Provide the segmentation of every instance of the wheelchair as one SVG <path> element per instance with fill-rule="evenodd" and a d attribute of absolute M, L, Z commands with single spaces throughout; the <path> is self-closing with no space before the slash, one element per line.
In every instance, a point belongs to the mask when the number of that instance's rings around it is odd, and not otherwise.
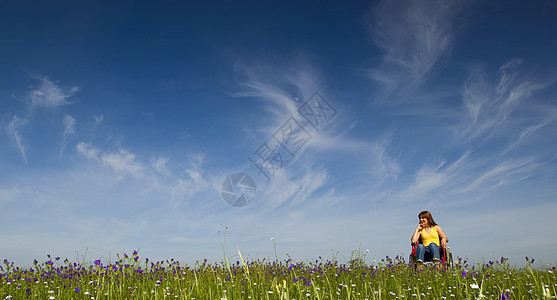
<path fill-rule="evenodd" d="M 441 248 L 440 255 L 441 257 L 440 262 L 443 269 L 445 270 L 448 268 L 453 268 L 454 266 L 453 256 L 450 250 L 450 246 L 445 248 Z M 419 238 L 418 243 L 411 243 L 412 250 L 410 256 L 410 261 L 416 270 L 418 263 L 417 260 L 417 250 L 418 244 L 422 244 L 421 238 Z M 424 262 L 422 263 L 427 264 L 433 264 L 433 258 L 431 253 L 425 253 Z M 439 245 L 441 245 L 441 238 L 439 238 Z"/>

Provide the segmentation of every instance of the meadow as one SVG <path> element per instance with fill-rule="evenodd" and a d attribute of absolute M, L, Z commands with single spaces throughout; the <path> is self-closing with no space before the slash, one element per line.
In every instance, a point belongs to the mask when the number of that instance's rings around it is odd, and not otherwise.
<path fill-rule="evenodd" d="M 88 262 L 84 257 L 71 260 L 47 255 L 45 262 L 34 261 L 31 267 L 21 268 L 5 259 L 0 269 L 0 299 L 483 299 L 556 299 L 557 280 L 554 266 L 535 266 L 534 259 L 526 258 L 527 266 L 519 268 L 509 265 L 506 258 L 470 266 L 465 259 L 457 258 L 454 265 L 446 269 L 429 266 L 418 272 L 404 257 L 384 258 L 379 261 L 367 262 L 365 251 L 355 251 L 343 264 L 335 259 L 318 259 L 307 261 L 269 259 L 244 260 L 240 251 L 232 257 L 224 257 L 222 261 L 213 263 L 201 259 L 191 266 L 172 259 L 154 262 L 146 258 L 141 258 L 137 250 L 130 254 L 117 254 L 114 261 L 95 260 Z"/>

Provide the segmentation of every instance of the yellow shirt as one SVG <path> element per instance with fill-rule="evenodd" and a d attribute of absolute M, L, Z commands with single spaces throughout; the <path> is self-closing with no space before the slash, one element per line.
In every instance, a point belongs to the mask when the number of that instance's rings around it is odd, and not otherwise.
<path fill-rule="evenodd" d="M 425 229 L 422 229 L 420 234 L 422 242 L 424 246 L 428 246 L 429 244 L 433 242 L 434 243 L 438 246 L 440 246 L 439 243 L 439 235 L 436 229 L 436 226 L 430 228 L 430 232 L 428 235 Z"/>

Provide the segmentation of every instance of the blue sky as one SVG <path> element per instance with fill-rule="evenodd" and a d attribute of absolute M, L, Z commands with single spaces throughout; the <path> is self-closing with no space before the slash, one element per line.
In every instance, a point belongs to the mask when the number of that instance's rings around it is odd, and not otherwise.
<path fill-rule="evenodd" d="M 139 249 L 142 256 L 154 259 L 176 258 L 190 263 L 203 258 L 219 261 L 224 256 L 221 244 L 226 231 L 225 250 L 231 257 L 239 248 L 244 256 L 255 259 L 275 256 L 296 258 L 348 258 L 354 249 L 368 250 L 368 260 L 410 254 L 409 241 L 421 210 L 429 210 L 448 236 L 454 254 L 479 262 L 504 256 L 519 264 L 527 255 L 542 263 L 556 263 L 557 246 L 557 177 L 557 26 L 555 1 L 316 1 L 247 1 L 242 3 L 189 1 L 52 1 L 45 3 L 25 0 L 0 2 L 0 226 L 0 256 L 24 266 L 49 254 L 71 258 L 86 253 L 90 260 Z M 235 173 L 248 175 L 256 185 L 255 197 L 245 206 L 233 207 L 223 199 L 224 182 Z M 310 119 L 306 109 L 314 103 L 325 105 Z M 234 186 L 234 196 L 242 193 L 241 186 Z"/>

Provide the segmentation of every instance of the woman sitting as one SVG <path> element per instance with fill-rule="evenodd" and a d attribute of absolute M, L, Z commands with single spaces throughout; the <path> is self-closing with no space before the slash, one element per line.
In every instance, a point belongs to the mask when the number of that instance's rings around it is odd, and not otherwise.
<path fill-rule="evenodd" d="M 423 211 L 418 214 L 419 224 L 411 238 L 411 242 L 417 244 L 416 257 L 418 264 L 418 269 L 423 270 L 423 264 L 426 254 L 430 255 L 433 259 L 434 263 L 438 266 L 440 262 L 440 247 L 446 248 L 448 240 L 447 236 L 444 233 L 440 226 L 435 223 L 430 212 L 428 211 Z M 418 244 L 419 239 L 421 238 L 422 243 Z M 441 240 L 441 245 L 439 245 L 439 240 Z"/>

